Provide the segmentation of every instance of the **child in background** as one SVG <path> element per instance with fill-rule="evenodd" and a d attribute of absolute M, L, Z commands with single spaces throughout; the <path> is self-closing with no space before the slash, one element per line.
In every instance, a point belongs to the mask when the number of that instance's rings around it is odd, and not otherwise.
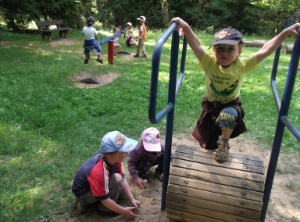
<path fill-rule="evenodd" d="M 132 45 L 137 46 L 136 42 L 134 40 L 134 34 L 133 27 L 131 22 L 128 22 L 126 25 L 126 32 L 127 36 L 126 43 L 127 47 L 131 47 Z"/>
<path fill-rule="evenodd" d="M 134 149 L 138 142 L 129 138 L 117 131 L 113 131 L 106 134 L 101 140 L 99 152 L 95 154 L 84 163 L 78 170 L 73 183 L 72 190 L 73 194 L 77 197 L 78 204 L 77 205 L 77 209 L 80 213 L 84 213 L 88 207 L 98 202 L 99 211 L 103 213 L 113 215 L 116 213 L 122 214 L 127 219 L 132 219 L 137 216 L 131 211 L 140 207 L 140 202 L 134 198 L 131 192 L 127 181 L 122 170 L 122 163 L 128 153 Z M 119 197 L 121 191 L 130 201 L 133 207 L 123 207 L 116 203 Z"/>
<path fill-rule="evenodd" d="M 216 160 L 222 162 L 227 161 L 229 153 L 229 139 L 237 136 L 246 131 L 246 127 L 243 120 L 244 112 L 241 106 L 240 89 L 246 73 L 257 68 L 257 64 L 259 63 L 278 48 L 289 34 L 297 34 L 297 30 L 300 26 L 299 22 L 285 29 L 280 33 L 269 41 L 259 50 L 251 55 L 247 58 L 241 58 L 243 39 L 241 34 L 238 30 L 230 28 L 226 28 L 219 31 L 214 35 L 215 39 L 212 45 L 213 49 L 213 55 L 209 55 L 202 46 L 196 35 L 185 21 L 178 17 L 172 19 L 171 22 L 176 22 L 178 25 L 177 29 L 182 28 L 189 45 L 198 59 L 199 66 L 204 70 L 205 80 L 205 94 L 202 100 L 202 111 L 193 132 L 193 136 L 203 148 L 215 150 L 214 155 Z"/>
<path fill-rule="evenodd" d="M 184 32 L 182 28 L 180 28 L 179 31 L 179 35 L 181 40 L 185 39 L 184 38 Z"/>
<path fill-rule="evenodd" d="M 161 181 L 163 178 L 163 165 L 165 150 L 165 146 L 161 144 L 160 139 L 160 132 L 155 128 L 151 127 L 146 129 L 142 132 L 141 139 L 138 144 L 132 152 L 130 152 L 128 163 L 128 169 L 131 176 L 135 182 L 136 185 L 141 188 L 145 187 L 147 184 L 146 175 L 149 171 L 151 167 L 156 166 L 155 172 L 158 176 Z M 171 154 L 171 160 L 174 156 L 174 153 Z"/>
<path fill-rule="evenodd" d="M 117 38 L 114 38 L 114 56 L 116 56 L 120 50 L 121 49 L 121 45 L 118 43 L 119 37 L 115 37 Z M 119 27 L 115 27 L 114 30 L 114 34 L 116 34 L 120 32 L 121 31 Z"/>
<path fill-rule="evenodd" d="M 84 51 L 85 57 L 84 64 L 88 64 L 90 57 L 90 49 L 92 48 L 96 50 L 97 57 L 98 57 L 96 61 L 100 62 L 102 65 L 103 61 L 101 57 L 101 48 L 97 40 L 98 36 L 98 32 L 97 31 L 93 26 L 95 22 L 94 18 L 91 15 L 87 20 L 87 26 L 84 27 L 82 31 L 82 33 L 84 37 Z"/>
<path fill-rule="evenodd" d="M 146 28 L 145 23 L 146 19 L 145 16 L 140 16 L 140 17 L 136 19 L 139 20 L 140 24 L 139 33 L 138 38 L 137 36 L 138 44 L 136 53 L 137 54 L 133 56 L 136 57 L 140 57 L 140 50 L 142 51 L 143 55 L 142 54 L 141 58 L 147 58 L 147 52 L 146 54 L 145 43 L 144 45 L 146 38 Z"/>

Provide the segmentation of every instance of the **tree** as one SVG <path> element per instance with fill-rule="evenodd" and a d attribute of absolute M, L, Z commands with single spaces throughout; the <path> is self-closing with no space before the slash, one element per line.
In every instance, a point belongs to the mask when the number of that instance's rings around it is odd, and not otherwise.
<path fill-rule="evenodd" d="M 72 28 L 76 22 L 76 0 L 59 0 L 61 1 L 52 0 L 0 0 L 0 4 L 3 9 L 4 13 L 4 19 L 7 24 L 7 28 L 15 30 L 25 29 L 28 25 L 30 21 L 38 20 L 43 19 L 58 19 L 56 18 L 64 19 Z"/>
<path fill-rule="evenodd" d="M 260 4 L 260 6 L 265 9 L 261 15 L 261 18 L 264 24 L 264 28 L 273 34 L 275 30 L 276 33 L 277 32 L 284 28 L 289 18 L 299 10 L 299 1 L 297 0 L 279 0 L 281 1 L 273 0 L 262 0 Z"/>
<path fill-rule="evenodd" d="M 259 0 L 229 0 L 225 1 L 211 0 L 206 5 L 206 10 L 208 14 L 208 17 L 211 22 L 211 25 L 218 29 L 228 27 L 233 27 L 245 33 L 251 34 L 257 32 L 257 22 L 255 25 L 252 21 L 258 21 L 257 18 L 259 18 L 261 8 L 255 4 L 257 4 Z"/>
<path fill-rule="evenodd" d="M 170 20 L 169 19 L 168 5 L 168 1 L 166 0 L 161 0 L 162 7 L 163 23 L 165 27 L 167 27 L 169 23 Z"/>
<path fill-rule="evenodd" d="M 0 4 L 3 9 L 3 13 L 4 21 L 5 19 L 7 25 L 7 29 L 18 30 L 19 30 L 26 26 L 28 23 L 30 21 L 38 16 L 38 12 L 36 9 L 35 4 L 35 0 L 13 0 L 15 1 L 7 0 L 0 0 Z"/>
<path fill-rule="evenodd" d="M 76 11 L 77 5 L 76 0 L 59 0 L 61 1 L 53 0 L 35 0 L 36 2 L 36 6 L 39 12 L 39 16 L 43 18 L 44 20 L 59 19 L 63 19 L 65 24 L 72 27 L 76 26 Z"/>
<path fill-rule="evenodd" d="M 16 30 L 25 28 L 30 21 L 62 18 L 69 27 L 82 29 L 84 19 L 92 15 L 97 20 L 101 22 L 104 28 L 111 28 L 116 25 L 120 25 L 124 26 L 128 21 L 132 22 L 134 26 L 138 25 L 137 17 L 144 15 L 147 19 L 146 24 L 148 28 L 167 28 L 170 18 L 178 16 L 185 20 L 195 29 L 214 31 L 224 27 L 234 27 L 248 34 L 254 33 L 261 34 L 274 34 L 274 30 L 277 30 L 284 26 L 286 22 L 298 9 L 299 0 L 228 0 L 224 1 L 214 0 L 178 0 L 174 1 L 162 0 L 59 0 L 0 0 L 0 16 L 2 20 L 7 22 L 7 27 Z"/>

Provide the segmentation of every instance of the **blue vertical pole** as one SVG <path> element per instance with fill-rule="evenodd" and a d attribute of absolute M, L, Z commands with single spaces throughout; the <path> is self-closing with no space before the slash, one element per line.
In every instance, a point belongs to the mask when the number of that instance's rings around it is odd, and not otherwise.
<path fill-rule="evenodd" d="M 163 178 L 162 198 L 161 209 L 162 211 L 165 210 L 166 200 L 166 195 L 169 176 L 170 164 L 171 157 L 172 137 L 173 128 L 174 114 L 174 109 L 176 94 L 175 96 L 176 88 L 177 67 L 178 61 L 178 57 L 179 39 L 180 41 L 179 35 L 177 31 L 173 31 L 172 42 L 172 46 L 176 46 L 171 48 L 170 68 L 169 81 L 169 86 L 168 103 L 172 103 L 173 107 L 169 112 L 167 116 L 166 130 L 165 147 L 164 163 L 163 172 L 164 177 Z"/>
<path fill-rule="evenodd" d="M 300 51 L 300 37 L 298 37 L 295 42 L 294 45 L 291 58 L 285 86 L 280 108 L 278 118 L 276 130 L 271 154 L 268 168 L 266 178 L 264 194 L 263 201 L 263 206 L 260 221 L 263 222 L 265 219 L 266 214 L 270 197 L 272 186 L 274 179 L 275 174 L 282 141 L 285 125 L 283 120 L 287 117 L 295 81 L 298 67 L 299 63 Z M 299 29 L 298 32 L 299 34 Z"/>

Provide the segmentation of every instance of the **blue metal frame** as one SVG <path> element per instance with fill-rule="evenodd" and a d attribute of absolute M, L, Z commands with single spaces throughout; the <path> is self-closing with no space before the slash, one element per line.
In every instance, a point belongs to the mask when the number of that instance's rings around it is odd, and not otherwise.
<path fill-rule="evenodd" d="M 270 159 L 266 176 L 265 187 L 264 191 L 263 204 L 260 221 L 264 221 L 266 216 L 267 209 L 275 174 L 282 141 L 285 127 L 295 136 L 298 141 L 300 141 L 300 131 L 287 119 L 291 99 L 297 73 L 299 63 L 300 51 L 300 37 L 298 36 L 294 44 L 290 62 L 283 94 L 281 101 L 279 95 L 278 90 L 276 86 L 276 76 L 279 59 L 280 55 L 281 47 L 277 49 L 275 54 L 272 72 L 271 79 L 271 86 L 279 115 L 278 116 L 277 125 L 274 138 L 273 143 Z M 298 33 L 300 34 L 300 30 L 298 29 Z M 286 25 L 289 26 L 290 24 Z"/>
<path fill-rule="evenodd" d="M 114 39 L 118 37 L 124 33 L 123 31 L 121 32 L 119 32 L 115 34 L 100 41 L 99 40 L 99 44 L 100 46 L 109 42 L 109 41 Z"/>
<path fill-rule="evenodd" d="M 157 42 L 153 53 L 149 106 L 149 118 L 150 122 L 155 124 L 161 120 L 167 114 L 166 133 L 165 144 L 166 150 L 166 154 L 164 157 L 164 171 L 162 197 L 161 210 L 165 210 L 166 200 L 166 196 L 169 174 L 171 150 L 173 126 L 174 112 L 175 101 L 184 75 L 184 71 L 186 54 L 187 42 L 185 38 L 183 45 L 181 63 L 180 75 L 176 84 L 176 81 L 179 46 L 179 33 L 174 30 L 178 27 L 176 23 L 172 23 L 168 29 L 164 32 Z M 280 56 L 281 46 L 277 49 L 275 54 L 271 78 L 271 86 L 278 112 L 278 119 L 268 168 L 266 176 L 265 187 L 264 191 L 263 204 L 260 221 L 265 221 L 265 218 L 275 173 L 284 131 L 285 127 L 300 141 L 300 131 L 287 119 L 291 99 L 298 68 L 300 55 L 300 34 L 295 40 L 283 94 L 281 101 L 276 85 L 276 75 Z M 170 64 L 169 89 L 168 100 L 167 106 L 156 115 L 156 102 L 158 82 L 159 67 L 161 54 L 163 45 L 173 32 L 172 40 Z M 292 20 L 291 18 L 287 26 L 289 26 Z M 300 30 L 297 30 L 299 34 Z M 298 14 L 297 12 L 294 16 Z"/>
<path fill-rule="evenodd" d="M 167 114 L 166 132 L 165 143 L 165 147 L 164 164 L 165 162 L 163 171 L 164 173 L 163 180 L 162 197 L 161 210 L 165 210 L 166 195 L 169 176 L 170 162 L 172 140 L 174 113 L 174 107 L 176 98 L 184 76 L 185 59 L 186 57 L 187 42 L 184 37 L 181 60 L 180 75 L 176 84 L 179 44 L 180 40 L 178 31 L 174 31 L 177 27 L 177 23 L 172 23 L 168 29 L 164 32 L 157 42 L 153 53 L 152 62 L 151 84 L 150 88 L 149 111 L 149 118 L 150 122 L 155 124 L 161 120 Z M 156 101 L 158 84 L 158 80 L 160 61 L 163 45 L 173 32 L 170 62 L 169 82 L 168 99 L 168 103 L 166 107 L 157 114 L 156 113 Z"/>

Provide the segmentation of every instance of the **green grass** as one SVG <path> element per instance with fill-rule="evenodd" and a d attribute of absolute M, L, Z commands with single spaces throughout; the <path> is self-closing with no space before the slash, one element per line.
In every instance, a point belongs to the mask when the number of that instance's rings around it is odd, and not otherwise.
<path fill-rule="evenodd" d="M 77 169 L 86 159 L 98 149 L 99 141 L 107 131 L 118 130 L 133 138 L 138 139 L 143 129 L 152 125 L 148 119 L 148 107 L 152 52 L 156 41 L 162 32 L 149 31 L 146 46 L 149 58 L 127 60 L 120 56 L 116 57 L 113 65 L 96 63 L 96 55 L 92 54 L 92 61 L 87 65 L 83 64 L 82 36 L 79 31 L 72 31 L 68 38 L 73 44 L 53 44 L 59 35 L 54 35 L 51 42 L 43 41 L 38 34 L 2 34 L 0 44 L 1 48 L 0 59 L 0 170 L 1 179 L 0 188 L 0 213 L 2 221 L 55 221 L 55 216 L 66 212 L 73 215 L 74 199 L 70 189 Z M 277 120 L 277 114 L 270 86 L 270 77 L 271 69 L 266 67 L 272 65 L 273 57 L 271 56 L 260 64 L 258 69 L 248 74 L 242 89 L 243 106 L 246 112 L 245 122 L 248 128 L 247 137 L 257 139 L 262 143 L 271 146 Z M 188 50 L 185 76 L 175 106 L 174 134 L 190 134 L 200 113 L 201 97 L 204 92 L 203 73 L 197 66 L 197 61 L 191 50 Z M 108 73 L 119 73 L 120 77 L 111 83 L 101 87 L 89 89 L 75 88 L 69 77 L 84 72 L 88 72 L 98 75 Z M 167 102 L 170 43 L 169 39 L 163 51 L 160 68 L 157 111 L 163 109 Z M 297 76 L 289 116 L 295 125 L 300 128 L 299 112 L 300 108 L 296 101 L 300 95 L 299 78 Z M 299 143 L 286 129 L 282 146 L 282 152 L 299 154 Z M 278 88 L 282 95 L 287 69 L 278 69 Z M 201 33 L 201 41 L 207 49 L 213 36 Z M 156 126 L 164 135 L 166 122 L 165 117 Z M 282 55 L 280 65 L 288 67 L 289 55 Z M 258 49 L 245 47 L 242 55 L 246 56 Z M 124 39 L 119 39 L 123 49 L 134 52 L 133 48 L 126 48 Z M 103 45 L 104 59 L 107 54 L 107 45 Z"/>

